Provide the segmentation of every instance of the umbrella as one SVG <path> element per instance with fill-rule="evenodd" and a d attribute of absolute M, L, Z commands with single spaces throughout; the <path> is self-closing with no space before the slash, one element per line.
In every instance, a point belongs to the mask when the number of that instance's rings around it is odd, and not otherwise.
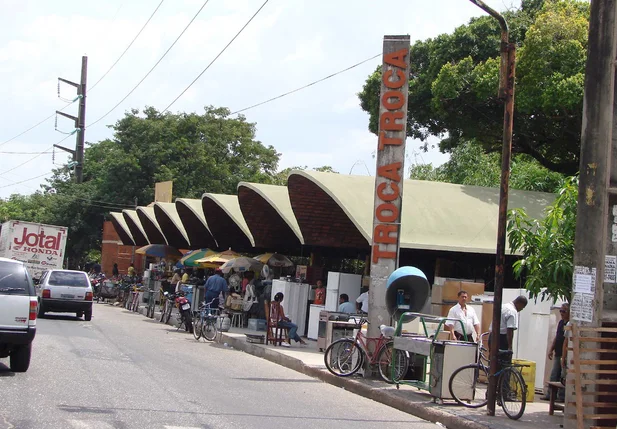
<path fill-rule="evenodd" d="M 277 253 L 266 253 L 253 257 L 257 260 L 263 263 L 273 267 L 290 267 L 294 266 L 294 263 L 284 255 Z"/>
<path fill-rule="evenodd" d="M 220 268 L 224 273 L 228 273 L 232 269 L 242 272 L 247 271 L 255 271 L 260 270 L 264 264 L 252 258 L 246 257 L 239 257 L 230 260 L 224 263 Z"/>
<path fill-rule="evenodd" d="M 197 267 L 200 265 L 194 261 L 216 254 L 216 252 L 210 249 L 206 248 L 201 249 L 193 250 L 185 254 L 180 261 L 181 264 L 187 267 Z"/>
<path fill-rule="evenodd" d="M 154 257 L 164 258 L 165 259 L 178 260 L 182 257 L 182 253 L 177 249 L 171 246 L 159 244 L 151 244 L 140 248 L 136 250 L 136 253 Z"/>
<path fill-rule="evenodd" d="M 219 253 L 208 256 L 204 258 L 198 259 L 193 262 L 200 264 L 197 266 L 204 268 L 214 268 L 218 267 L 231 259 L 233 259 L 242 256 L 230 249 L 229 250 Z"/>

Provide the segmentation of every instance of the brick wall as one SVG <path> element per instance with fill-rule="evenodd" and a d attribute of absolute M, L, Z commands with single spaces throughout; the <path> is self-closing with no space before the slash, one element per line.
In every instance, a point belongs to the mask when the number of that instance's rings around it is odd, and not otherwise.
<path fill-rule="evenodd" d="M 102 271 L 108 276 L 112 276 L 113 266 L 117 262 L 120 274 L 126 274 L 132 258 L 133 246 L 128 246 L 122 245 L 119 237 L 115 230 L 111 221 L 105 221 L 103 227 L 103 240 L 101 252 L 101 263 Z M 135 253 L 135 266 L 138 272 L 143 272 L 143 256 Z"/>
<path fill-rule="evenodd" d="M 206 215 L 207 222 L 211 232 L 219 245 L 219 249 L 226 250 L 231 247 L 235 251 L 240 252 L 253 250 L 249 239 L 228 214 L 215 202 L 209 198 L 203 198 L 202 201 L 203 210 Z"/>

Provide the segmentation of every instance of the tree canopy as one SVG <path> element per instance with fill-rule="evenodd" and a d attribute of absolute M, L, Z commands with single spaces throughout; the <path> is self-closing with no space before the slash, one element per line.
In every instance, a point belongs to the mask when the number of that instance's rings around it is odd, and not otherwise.
<path fill-rule="evenodd" d="M 570 175 L 578 171 L 581 133 L 584 73 L 586 59 L 589 9 L 588 2 L 576 0 L 523 0 L 520 10 L 504 12 L 510 27 L 510 38 L 517 46 L 516 78 L 513 147 L 514 152 L 528 154 L 548 169 Z M 407 133 L 411 137 L 423 141 L 425 150 L 429 136 L 441 137 L 440 148 L 445 153 L 470 140 L 487 151 L 499 151 L 501 147 L 503 115 L 503 104 L 498 100 L 500 32 L 497 21 L 487 15 L 470 20 L 469 24 L 458 27 L 450 34 L 443 34 L 435 38 L 415 42 L 410 49 L 411 73 L 409 88 L 408 119 Z M 380 66 L 366 81 L 359 95 L 362 108 L 369 113 L 369 129 L 376 134 L 378 130 L 379 98 L 381 75 Z"/>

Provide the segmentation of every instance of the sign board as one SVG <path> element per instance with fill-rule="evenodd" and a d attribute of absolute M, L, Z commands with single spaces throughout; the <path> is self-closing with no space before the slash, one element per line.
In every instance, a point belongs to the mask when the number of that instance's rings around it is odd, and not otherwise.
<path fill-rule="evenodd" d="M 383 55 L 379 118 L 379 129 L 376 159 L 376 167 L 371 264 L 371 281 L 369 291 L 369 337 L 379 337 L 379 325 L 389 324 L 390 318 L 385 301 L 387 277 L 397 268 L 399 252 L 405 152 L 409 78 L 410 36 L 385 36 L 383 43 Z"/>
<path fill-rule="evenodd" d="M 165 182 L 159 182 L 155 184 L 155 202 L 170 203 L 172 202 L 173 181 L 167 181 Z"/>

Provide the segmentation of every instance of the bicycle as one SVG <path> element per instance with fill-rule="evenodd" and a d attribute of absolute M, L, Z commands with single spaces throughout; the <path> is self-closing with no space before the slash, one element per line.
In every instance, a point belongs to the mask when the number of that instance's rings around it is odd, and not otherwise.
<path fill-rule="evenodd" d="M 130 306 L 131 311 L 136 312 L 140 311 L 139 310 L 139 302 L 140 292 L 142 292 L 142 288 L 139 286 L 134 286 L 134 288 L 132 293 L 131 308 Z"/>
<path fill-rule="evenodd" d="M 159 292 L 159 299 L 160 315 L 159 322 L 163 322 L 165 314 L 166 314 L 166 303 L 168 299 L 168 295 L 161 286 Z"/>
<path fill-rule="evenodd" d="M 154 289 L 149 289 L 148 305 L 146 315 L 146 317 L 150 318 L 154 318 L 155 306 L 155 302 Z"/>
<path fill-rule="evenodd" d="M 215 300 L 213 300 L 208 303 L 204 301 L 200 306 L 194 317 L 193 334 L 196 340 L 198 340 L 203 336 L 205 340 L 212 341 L 215 339 L 218 331 L 216 324 L 218 317 L 219 309 L 210 307 Z"/>
<path fill-rule="evenodd" d="M 469 408 L 479 408 L 485 406 L 488 402 L 489 360 L 487 356 L 488 351 L 481 342 L 479 350 L 479 356 L 478 363 L 462 366 L 453 372 L 449 381 L 449 390 L 452 397 L 457 403 Z M 526 365 L 511 363 L 512 351 L 500 350 L 498 357 L 500 368 L 496 373 L 497 381 L 497 393 L 498 403 L 509 418 L 515 420 L 519 419 L 525 413 L 527 388 L 520 369 Z M 484 337 L 490 333 L 485 333 L 480 338 Z"/>
<path fill-rule="evenodd" d="M 172 311 L 175 305 L 175 294 L 169 294 L 168 292 L 164 292 L 163 296 L 164 301 L 162 310 L 161 312 L 160 321 L 166 324 L 170 321 Z"/>
<path fill-rule="evenodd" d="M 392 335 L 394 334 L 394 328 L 384 325 L 380 326 L 380 336 L 376 338 L 367 337 L 362 331 L 362 325 L 368 322 L 366 318 L 362 318 L 355 328 L 359 330 L 354 338 L 342 338 L 329 345 L 325 350 L 324 361 L 327 368 L 332 374 L 342 377 L 347 377 L 353 375 L 360 369 L 367 358 L 372 366 L 377 365 L 381 376 L 386 382 L 391 383 L 398 381 L 405 375 L 410 359 L 405 351 L 396 350 L 395 359 L 392 359 L 393 345 Z"/>

